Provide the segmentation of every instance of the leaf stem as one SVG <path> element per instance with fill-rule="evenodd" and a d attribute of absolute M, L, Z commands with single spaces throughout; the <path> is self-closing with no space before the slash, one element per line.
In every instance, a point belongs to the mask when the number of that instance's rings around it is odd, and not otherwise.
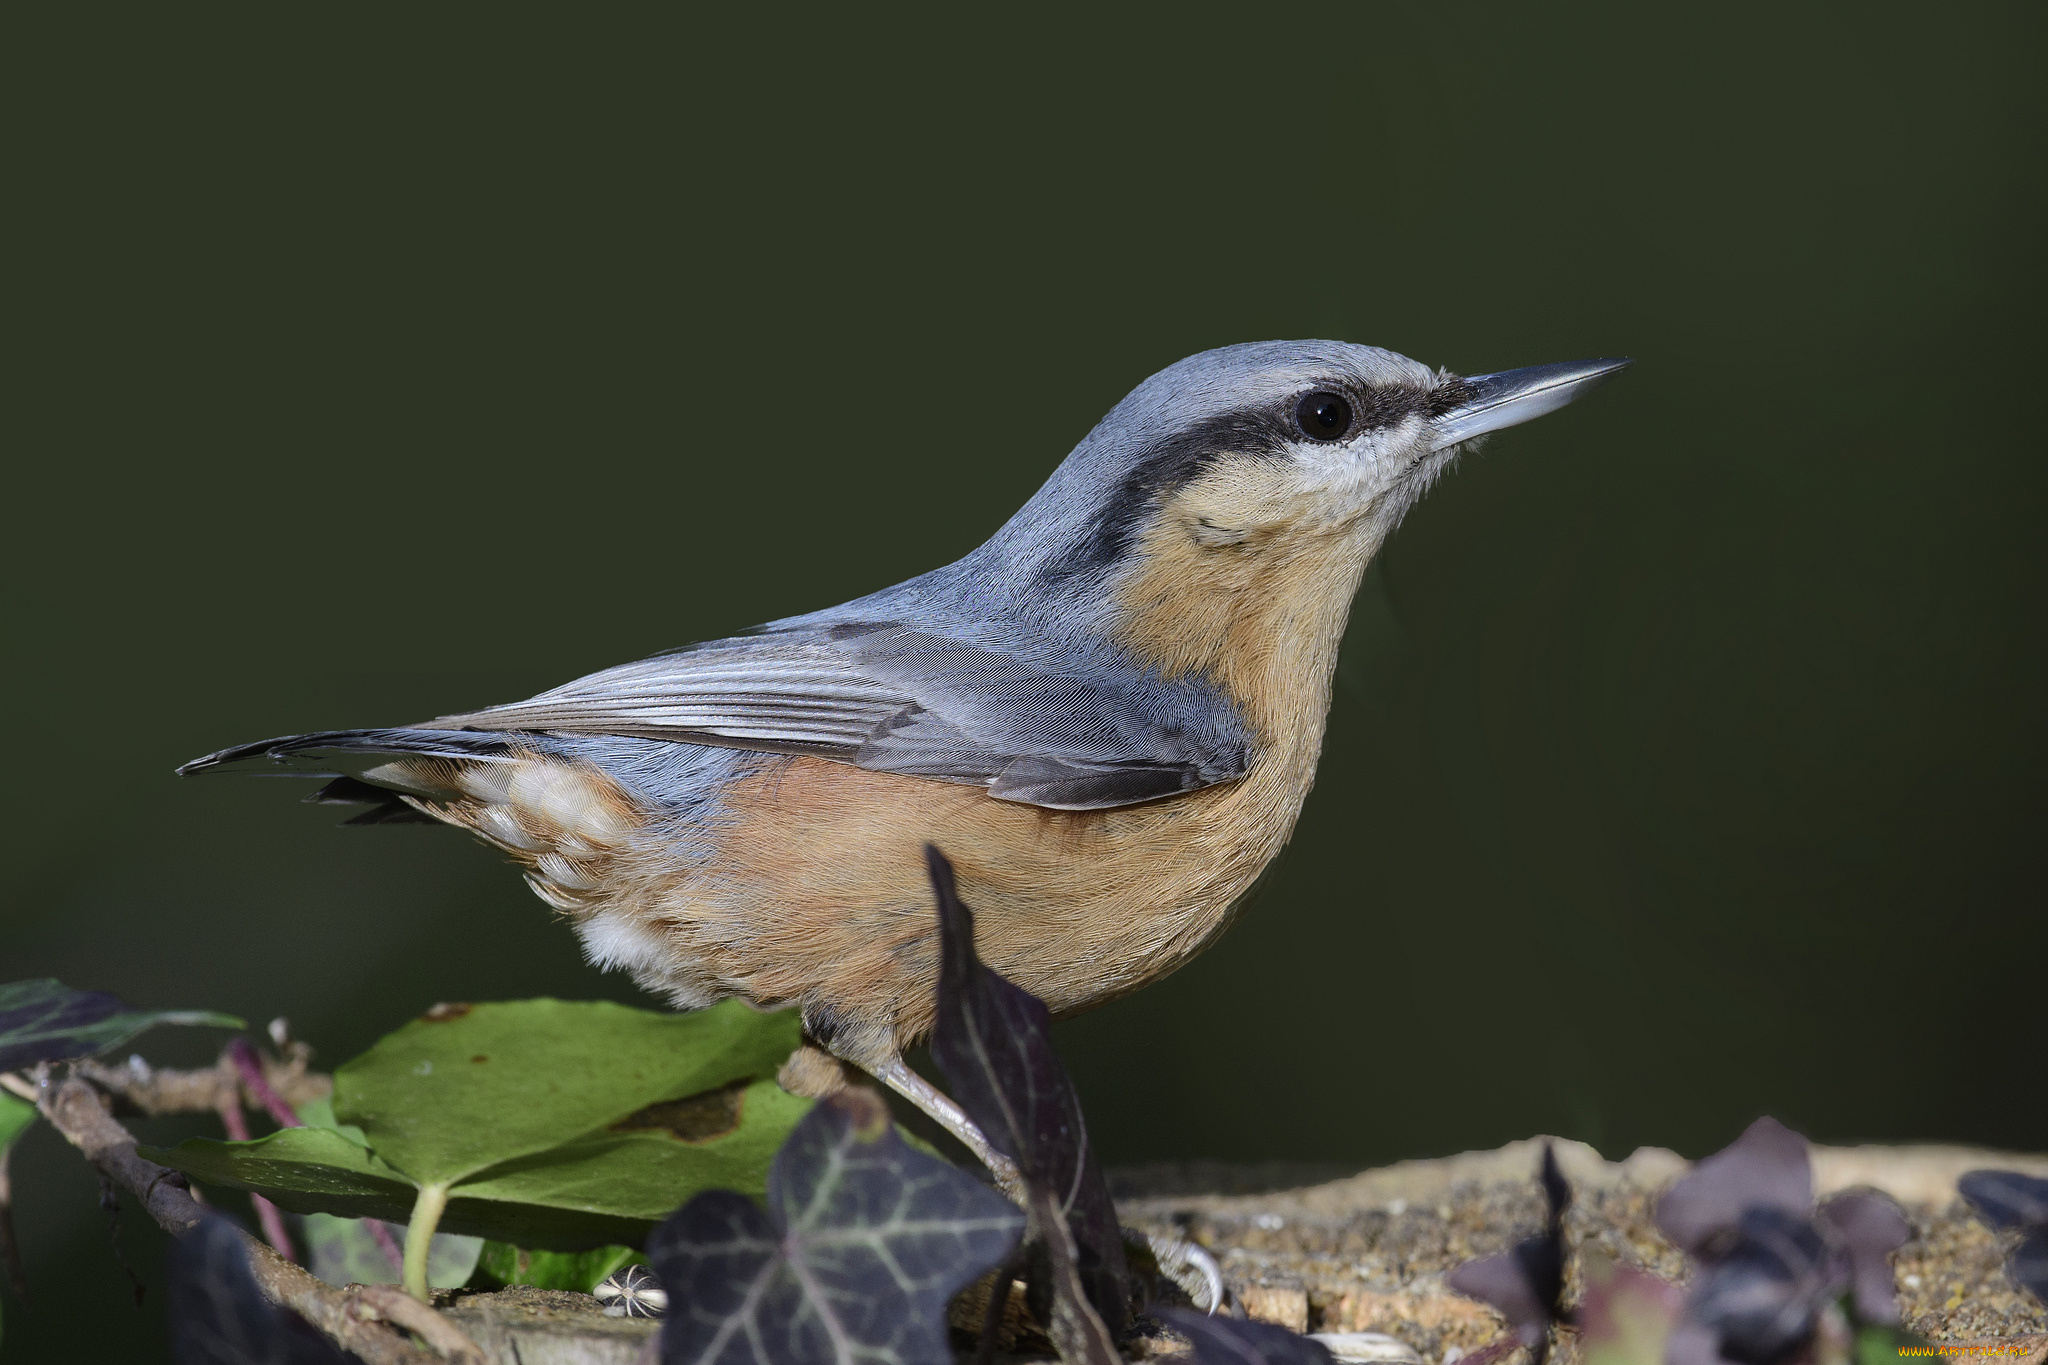
<path fill-rule="evenodd" d="M 421 1302 L 431 1302 L 427 1279 L 427 1261 L 431 1242 L 449 1197 L 449 1185 L 444 1182 L 420 1185 L 408 1228 L 404 1247 L 402 1276 L 404 1289 Z"/>
<path fill-rule="evenodd" d="M 234 1069 L 239 1073 L 243 1089 L 265 1109 L 280 1127 L 304 1126 L 303 1121 L 266 1078 L 261 1062 L 253 1046 L 244 1038 L 236 1037 L 224 1049 Z"/>
<path fill-rule="evenodd" d="M 287 1262 L 296 1262 L 296 1257 L 280 1211 L 274 1203 L 263 1196 L 252 1192 L 249 1197 L 267 1242 Z M 229 1138 L 240 1143 L 250 1140 L 251 1133 L 241 1107 L 239 1091 L 230 1085 L 222 1091 L 219 1101 L 219 1114 Z"/>

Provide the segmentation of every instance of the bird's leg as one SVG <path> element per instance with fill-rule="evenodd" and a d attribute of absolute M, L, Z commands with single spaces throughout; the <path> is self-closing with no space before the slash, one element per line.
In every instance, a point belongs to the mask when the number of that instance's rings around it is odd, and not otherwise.
<path fill-rule="evenodd" d="M 1021 1173 L 1013 1160 L 995 1149 L 978 1127 L 957 1104 L 896 1057 L 871 1073 L 930 1117 L 970 1149 L 991 1172 L 999 1189 L 1015 1202 L 1023 1205 L 1025 1194 Z"/>

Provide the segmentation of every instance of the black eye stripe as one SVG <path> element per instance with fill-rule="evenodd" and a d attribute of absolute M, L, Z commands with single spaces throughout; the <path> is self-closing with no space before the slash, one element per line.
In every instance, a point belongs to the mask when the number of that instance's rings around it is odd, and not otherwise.
<path fill-rule="evenodd" d="M 1333 376 L 1298 395 L 1216 414 L 1157 437 L 1135 455 L 1096 515 L 1082 528 L 1073 543 L 1047 559 L 1037 572 L 1054 589 L 1068 580 L 1099 577 L 1120 562 L 1156 505 L 1224 459 L 1245 458 L 1286 462 L 1305 437 L 1297 416 L 1303 400 L 1310 395 L 1335 395 L 1351 406 L 1348 436 L 1373 428 L 1395 425 L 1415 414 L 1434 416 L 1464 400 L 1470 392 L 1461 380 L 1449 380 L 1428 390 L 1397 385 L 1367 389 L 1351 379 Z M 1328 437 L 1312 437 L 1319 444 L 1331 443 Z"/>

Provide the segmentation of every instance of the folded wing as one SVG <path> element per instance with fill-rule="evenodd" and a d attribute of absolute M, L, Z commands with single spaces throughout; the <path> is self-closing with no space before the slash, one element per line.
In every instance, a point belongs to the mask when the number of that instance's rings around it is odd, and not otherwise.
<path fill-rule="evenodd" d="M 435 728 L 619 735 L 819 756 L 876 770 L 986 786 L 996 798 L 1059 809 L 1091 809 L 1130 804 L 1234 779 L 1244 773 L 1248 744 L 1234 706 L 1204 683 L 1171 683 L 1110 662 L 1054 671 L 995 650 L 894 624 L 863 624 L 728 640 L 595 673 L 526 701 L 435 721 Z"/>

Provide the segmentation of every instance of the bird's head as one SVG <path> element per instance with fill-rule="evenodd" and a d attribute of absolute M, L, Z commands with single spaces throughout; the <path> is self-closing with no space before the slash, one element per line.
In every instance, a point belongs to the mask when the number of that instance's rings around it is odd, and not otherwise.
<path fill-rule="evenodd" d="M 1191 356 L 1148 379 L 1114 408 L 987 548 L 1006 583 L 1051 617 L 1115 639 L 1170 675 L 1196 669 L 1214 672 L 1218 657 L 1259 635 L 1270 644 L 1285 635 L 1333 651 L 1364 563 L 1465 444 L 1568 403 L 1629 363 L 1611 358 L 1461 378 L 1379 348 L 1328 341 L 1250 343 Z"/>

